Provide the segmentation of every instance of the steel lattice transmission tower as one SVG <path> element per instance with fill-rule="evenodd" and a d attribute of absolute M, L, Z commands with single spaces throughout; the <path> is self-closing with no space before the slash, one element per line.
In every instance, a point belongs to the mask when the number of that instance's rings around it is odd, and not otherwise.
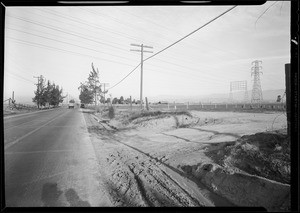
<path fill-rule="evenodd" d="M 261 71 L 259 71 L 263 68 L 259 65 L 263 62 L 258 60 L 257 60 L 252 62 L 252 65 L 254 65 L 251 69 L 251 76 L 254 76 L 253 85 L 252 94 L 251 103 L 261 103 L 261 102 L 263 99 L 262 91 L 261 87 L 260 76 Z"/>

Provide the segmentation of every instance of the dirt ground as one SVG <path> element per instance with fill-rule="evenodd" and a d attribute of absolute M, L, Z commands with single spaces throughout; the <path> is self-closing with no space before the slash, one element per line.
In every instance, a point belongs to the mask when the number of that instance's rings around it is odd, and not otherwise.
<path fill-rule="evenodd" d="M 115 206 L 262 206 L 269 210 L 281 211 L 289 209 L 289 189 L 290 167 L 289 141 L 286 135 L 286 115 L 281 112 L 253 113 L 191 111 L 187 112 L 159 112 L 141 113 L 122 110 L 115 111 L 115 118 L 109 120 L 108 111 L 95 114 L 82 108 L 100 166 L 104 169 L 100 172 L 106 181 L 107 189 Z M 256 187 L 257 191 L 248 191 Z M 245 199 L 237 198 L 237 196 L 246 198 Z"/>

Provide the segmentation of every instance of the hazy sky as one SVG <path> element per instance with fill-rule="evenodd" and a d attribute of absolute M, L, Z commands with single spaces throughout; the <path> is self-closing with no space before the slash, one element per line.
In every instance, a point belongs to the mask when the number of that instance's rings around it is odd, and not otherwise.
<path fill-rule="evenodd" d="M 4 99 L 9 98 L 14 90 L 16 100 L 27 97 L 29 102 L 34 95 L 37 79 L 32 77 L 42 75 L 47 79 L 63 87 L 65 95 L 67 93 L 78 99 L 79 94 L 78 85 L 86 80 L 91 69 L 91 62 L 100 71 L 100 82 L 110 83 L 110 87 L 117 83 L 140 63 L 140 53 L 129 50 L 138 48 L 129 45 L 132 43 L 152 46 L 155 53 L 191 32 L 231 7 L 227 6 L 218 7 L 214 6 L 160 6 L 110 7 L 7 7 L 5 23 L 5 44 Z M 143 92 L 144 96 L 171 95 L 189 96 L 206 95 L 213 93 L 229 93 L 229 86 L 231 81 L 248 80 L 248 90 L 252 90 L 251 65 L 253 60 L 262 60 L 262 69 L 261 82 L 263 90 L 285 89 L 284 64 L 290 63 L 290 2 L 279 1 L 275 4 L 255 23 L 258 18 L 274 1 L 258 6 L 238 6 L 223 16 L 169 49 L 148 60 L 144 64 L 144 85 Z M 124 96 L 139 99 L 140 85 L 140 67 L 126 79 L 108 92 L 114 97 Z M 151 56 L 151 53 L 144 53 L 144 58 Z"/>

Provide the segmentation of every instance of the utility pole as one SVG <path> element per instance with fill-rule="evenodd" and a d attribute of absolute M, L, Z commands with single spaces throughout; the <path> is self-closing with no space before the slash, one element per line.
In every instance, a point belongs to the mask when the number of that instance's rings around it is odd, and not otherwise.
<path fill-rule="evenodd" d="M 142 48 L 139 50 L 132 50 L 132 49 L 129 51 L 134 51 L 141 52 L 141 73 L 140 88 L 140 101 L 141 111 L 143 108 L 143 97 L 142 93 L 143 83 L 143 54 L 144 52 L 153 53 L 152 51 L 147 51 L 143 49 L 146 48 L 152 48 L 154 47 L 143 45 L 142 43 L 141 45 L 135 44 L 131 44 L 131 46 L 136 46 Z"/>
<path fill-rule="evenodd" d="M 104 105 L 105 103 L 106 98 L 105 100 L 105 94 L 106 92 L 105 87 L 108 86 L 109 88 L 109 83 L 100 83 L 100 85 L 104 87 L 103 93 L 104 95 Z"/>
<path fill-rule="evenodd" d="M 252 72 L 251 71 L 251 76 L 254 75 L 254 81 L 253 85 L 252 94 L 251 103 L 261 103 L 261 102 L 263 99 L 262 90 L 261 88 L 260 75 L 262 67 L 258 65 L 263 62 L 261 61 L 256 60 L 251 63 L 254 64 L 254 67 L 251 68 Z"/>

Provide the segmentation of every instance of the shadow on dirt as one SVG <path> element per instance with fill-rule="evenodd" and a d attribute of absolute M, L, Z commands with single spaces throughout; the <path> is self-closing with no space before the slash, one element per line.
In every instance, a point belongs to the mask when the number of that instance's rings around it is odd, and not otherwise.
<path fill-rule="evenodd" d="M 192 143 L 200 144 L 200 142 L 192 141 L 188 139 L 174 135 L 164 133 L 160 133 L 164 135 L 173 137 L 178 139 L 183 140 L 187 142 Z"/>
<path fill-rule="evenodd" d="M 57 183 L 48 183 L 50 182 L 43 184 L 41 199 L 45 207 L 58 207 L 65 206 L 63 202 L 61 202 L 59 198 L 63 193 L 63 191 L 59 189 Z M 64 192 L 64 194 L 71 207 L 88 207 L 91 205 L 86 201 L 81 200 L 77 193 L 74 189 L 71 188 Z"/>
<path fill-rule="evenodd" d="M 59 190 L 57 183 L 46 183 L 43 185 L 41 199 L 44 204 L 45 207 L 49 207 L 62 206 L 62 204 L 59 200 L 59 198 L 63 192 L 64 191 Z"/>
<path fill-rule="evenodd" d="M 240 135 L 232 133 L 223 133 L 216 131 L 212 130 L 208 130 L 199 128 L 189 128 L 192 129 L 200 131 L 209 132 L 214 134 L 215 135 L 224 135 L 231 136 L 237 138 L 237 139 L 241 137 Z"/>

